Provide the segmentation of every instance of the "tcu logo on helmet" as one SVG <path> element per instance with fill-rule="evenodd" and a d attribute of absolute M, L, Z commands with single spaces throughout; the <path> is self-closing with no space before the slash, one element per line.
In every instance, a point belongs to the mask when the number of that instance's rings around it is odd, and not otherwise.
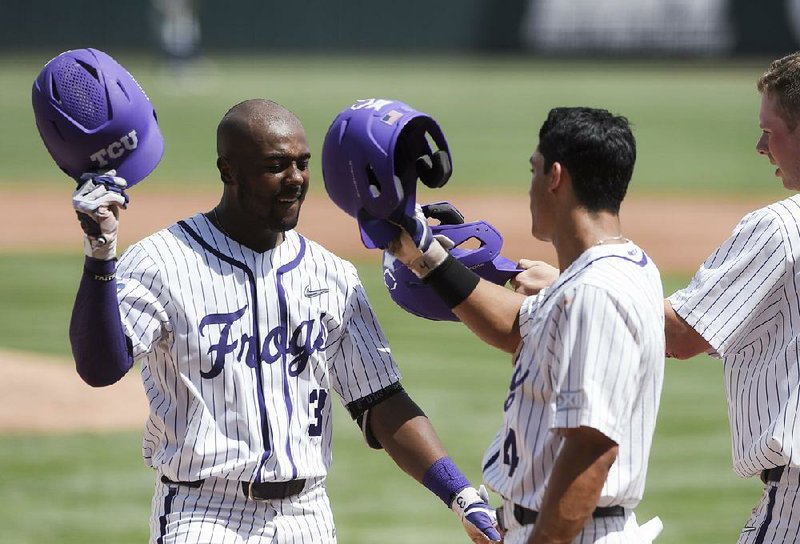
<path fill-rule="evenodd" d="M 131 130 L 128 134 L 104 148 L 90 155 L 90 159 L 100 167 L 104 167 L 109 164 L 107 159 L 116 159 L 120 157 L 127 151 L 131 151 L 136 149 L 138 145 L 138 140 L 136 130 Z"/>
<path fill-rule="evenodd" d="M 351 106 L 350 110 L 370 109 L 379 110 L 384 107 L 394 102 L 391 100 L 380 99 L 372 98 L 369 99 L 363 99 L 359 100 Z"/>

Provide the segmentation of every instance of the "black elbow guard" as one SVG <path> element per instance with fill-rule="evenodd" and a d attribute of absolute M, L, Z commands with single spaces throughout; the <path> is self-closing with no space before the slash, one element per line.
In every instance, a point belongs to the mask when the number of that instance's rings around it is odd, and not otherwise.
<path fill-rule="evenodd" d="M 373 449 L 380 450 L 384 448 L 371 431 L 370 424 L 370 411 L 368 409 L 356 418 L 356 422 L 361 430 L 363 438 L 369 447 Z"/>
<path fill-rule="evenodd" d="M 370 409 L 381 402 L 398 393 L 404 391 L 403 386 L 398 382 L 396 382 L 363 398 L 350 402 L 346 406 L 351 416 L 360 428 L 365 441 L 370 448 L 377 449 L 384 449 L 372 432 L 370 425 Z"/>

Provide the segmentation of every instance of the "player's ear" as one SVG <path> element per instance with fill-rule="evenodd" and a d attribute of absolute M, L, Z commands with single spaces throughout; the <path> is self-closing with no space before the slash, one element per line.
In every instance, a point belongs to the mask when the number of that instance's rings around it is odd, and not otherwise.
<path fill-rule="evenodd" d="M 224 184 L 228 185 L 233 183 L 233 177 L 230 162 L 224 157 L 218 157 L 216 164 L 218 169 L 220 173 L 220 178 Z"/>
<path fill-rule="evenodd" d="M 569 176 L 567 172 L 559 162 L 554 162 L 551 167 L 550 172 L 549 186 L 548 189 L 550 192 L 554 192 L 561 188 L 564 181 L 565 176 Z"/>

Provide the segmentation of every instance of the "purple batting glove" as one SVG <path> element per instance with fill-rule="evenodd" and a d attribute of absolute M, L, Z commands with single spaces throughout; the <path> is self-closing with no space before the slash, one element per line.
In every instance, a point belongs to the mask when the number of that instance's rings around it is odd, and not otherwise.
<path fill-rule="evenodd" d="M 456 495 L 450 507 L 460 518 L 467 534 L 474 543 L 480 543 L 501 542 L 502 538 L 497 528 L 497 520 L 495 511 L 488 503 L 488 494 L 484 486 L 480 486 L 480 490 L 470 487 L 465 488 Z"/>

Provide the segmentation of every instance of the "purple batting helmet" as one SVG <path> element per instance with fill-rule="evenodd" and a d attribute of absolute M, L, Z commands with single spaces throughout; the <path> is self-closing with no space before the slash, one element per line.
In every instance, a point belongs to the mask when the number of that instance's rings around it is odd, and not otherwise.
<path fill-rule="evenodd" d="M 84 173 L 115 169 L 118 176 L 125 178 L 129 187 L 144 179 L 158 164 L 163 154 L 164 146 L 155 111 L 147 96 L 128 71 L 107 54 L 95 49 L 78 49 L 64 52 L 47 63 L 34 82 L 32 90 L 32 103 L 38 130 L 47 149 L 58 166 L 68 175 L 76 180 Z"/>
<path fill-rule="evenodd" d="M 350 216 L 358 218 L 359 213 L 366 213 L 377 219 L 385 219 L 398 210 L 408 215 L 413 215 L 418 177 L 425 185 L 434 188 L 442 187 L 452 174 L 450 155 L 446 140 L 438 124 L 429 116 L 400 101 L 373 98 L 358 101 L 338 114 L 329 128 L 322 148 L 322 165 L 324 185 L 331 199 Z M 367 247 L 375 246 L 362 229 L 362 239 Z"/>
<path fill-rule="evenodd" d="M 468 223 L 432 225 L 431 229 L 434 235 L 444 235 L 456 245 L 450 250 L 450 254 L 481 277 L 498 285 L 503 285 L 522 270 L 515 263 L 500 255 L 503 241 L 502 235 L 491 225 L 483 221 L 477 221 Z M 384 251 L 383 268 L 384 282 L 392 299 L 402 308 L 417 316 L 436 321 L 457 321 L 459 320 L 433 290 L 404 265 L 387 251 Z M 453 207 L 448 203 L 441 203 L 423 207 L 427 216 L 430 206 Z M 461 247 L 473 240 L 479 244 L 477 248 L 469 249 Z"/>

